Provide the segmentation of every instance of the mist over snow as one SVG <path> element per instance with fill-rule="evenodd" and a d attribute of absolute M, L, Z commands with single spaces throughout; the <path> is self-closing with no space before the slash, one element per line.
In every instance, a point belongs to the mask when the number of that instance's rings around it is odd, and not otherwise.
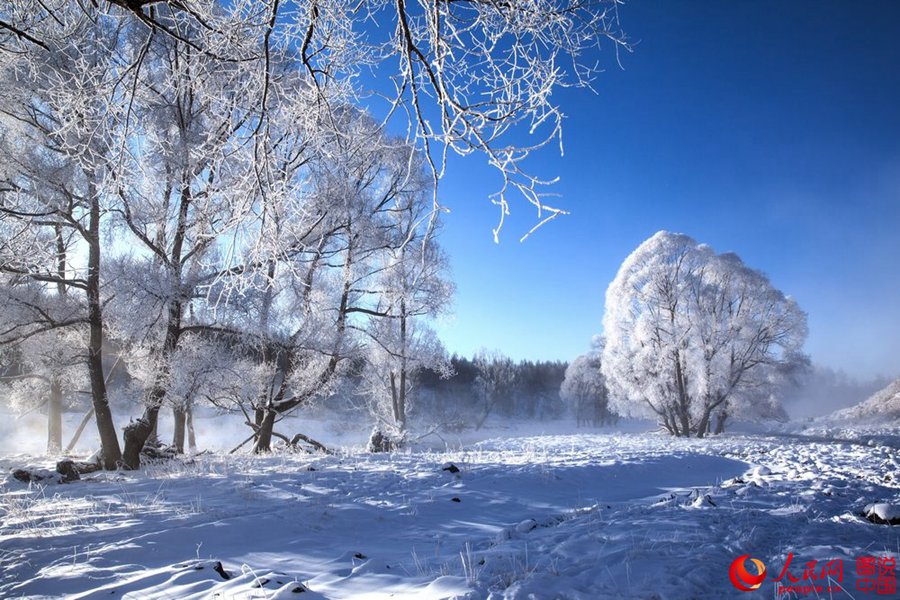
<path fill-rule="evenodd" d="M 841 371 L 837 371 L 814 364 L 811 370 L 800 377 L 798 381 L 783 390 L 783 405 L 792 419 L 802 420 L 825 416 L 839 410 L 859 404 L 887 385 L 890 380 L 885 377 L 877 377 L 869 379 L 857 379 Z"/>
<path fill-rule="evenodd" d="M 900 379 L 892 382 L 883 389 L 875 393 L 864 401 L 850 407 L 839 410 L 828 416 L 824 419 L 833 423 L 889 426 L 897 424 L 900 419 Z"/>

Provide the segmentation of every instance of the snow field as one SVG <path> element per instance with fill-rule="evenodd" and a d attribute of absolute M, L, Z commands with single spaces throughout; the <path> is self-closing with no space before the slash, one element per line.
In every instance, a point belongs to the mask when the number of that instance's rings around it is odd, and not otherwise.
<path fill-rule="evenodd" d="M 591 598 L 748 598 L 729 583 L 728 567 L 735 558 L 745 553 L 764 561 L 771 577 L 778 576 L 790 552 L 795 556 L 789 572 L 798 577 L 807 561 L 843 560 L 845 597 L 855 597 L 855 558 L 866 555 L 897 557 L 900 543 L 897 527 L 872 524 L 860 515 L 871 503 L 888 512 L 900 505 L 900 457 L 889 446 L 758 436 L 728 436 L 704 440 L 644 435 L 564 435 L 488 440 L 460 451 L 334 456 L 276 455 L 264 457 L 205 455 L 148 467 L 140 472 L 95 473 L 75 484 L 24 485 L 8 477 L 0 489 L 0 597 L 147 598 Z M 778 597 L 774 582 L 766 580 L 759 597 Z M 24 465 L 20 455 L 0 461 L 6 470 Z M 460 471 L 443 470 L 453 463 Z"/>

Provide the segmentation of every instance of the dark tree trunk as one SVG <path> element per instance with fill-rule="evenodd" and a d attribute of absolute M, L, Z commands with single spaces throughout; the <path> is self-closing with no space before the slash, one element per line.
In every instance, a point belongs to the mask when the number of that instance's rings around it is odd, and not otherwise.
<path fill-rule="evenodd" d="M 293 359 L 289 356 L 284 360 L 280 383 L 277 392 L 269 399 L 266 407 L 255 411 L 255 428 L 254 433 L 255 441 L 253 449 L 253 453 L 266 453 L 271 451 L 272 438 L 274 434 L 274 425 L 279 414 L 291 409 L 298 405 L 294 398 L 285 400 L 287 380 L 293 368 Z"/>
<path fill-rule="evenodd" d="M 254 423 L 252 439 L 253 439 L 253 451 L 256 452 L 256 449 L 259 438 L 259 434 L 260 428 L 265 417 L 265 409 L 256 407 L 254 410 Z M 267 394 L 272 392 L 269 390 L 266 394 L 262 394 L 259 400 L 259 405 L 264 405 L 267 400 Z"/>
<path fill-rule="evenodd" d="M 123 435 L 125 444 L 123 456 L 123 462 L 126 467 L 130 469 L 138 469 L 140 466 L 140 454 L 143 449 L 146 442 L 155 428 L 155 418 L 152 418 L 151 411 L 146 410 L 144 415 L 139 419 L 131 423 L 125 427 Z"/>
<path fill-rule="evenodd" d="M 98 195 L 91 190 L 89 219 L 87 293 L 89 331 L 88 366 L 93 408 L 101 444 L 101 463 L 106 470 L 115 470 L 123 459 L 108 401 L 102 362 L 103 325 L 100 289 L 100 260 L 101 256 L 100 237 L 100 208 Z"/>
<path fill-rule="evenodd" d="M 280 357 L 271 340 L 263 348 L 263 363 L 274 367 L 275 374 L 264 392 L 260 394 L 258 405 L 254 412 L 254 440 L 253 453 L 271 452 L 271 440 L 274 428 L 274 417 L 268 418 L 271 412 L 270 408 L 272 401 L 283 398 L 285 383 L 288 377 L 292 362 L 290 357 Z M 274 300 L 274 289 L 269 285 L 264 291 L 260 313 L 260 331 L 268 338 L 270 331 L 270 317 L 272 304 Z M 274 281 L 277 269 L 277 261 L 269 260 L 266 273 L 268 281 Z M 278 391 L 274 390 L 277 381 Z"/>
<path fill-rule="evenodd" d="M 696 434 L 697 438 L 703 438 L 709 433 L 712 408 L 706 408 L 704 411 L 699 423 L 698 424 Z"/>
<path fill-rule="evenodd" d="M 266 453 L 271 451 L 271 446 L 274 428 L 274 424 L 278 413 L 273 409 L 268 409 L 263 412 L 263 417 L 258 427 L 257 434 L 257 440 L 254 449 L 254 453 Z"/>
<path fill-rule="evenodd" d="M 389 371 L 389 376 L 391 396 L 391 412 L 395 422 L 399 421 L 398 420 L 399 409 L 398 402 L 398 398 L 395 373 L 393 371 Z"/>
<path fill-rule="evenodd" d="M 392 414 L 397 430 L 402 437 L 406 427 L 405 411 L 403 395 L 404 377 L 401 371 L 400 379 L 401 383 L 399 389 L 397 383 L 397 377 L 395 372 L 391 371 L 389 375 L 390 386 L 391 388 Z"/>
<path fill-rule="evenodd" d="M 159 446 L 158 430 L 158 426 L 159 422 L 158 417 L 158 410 L 157 415 L 155 420 L 153 422 L 152 428 L 145 444 L 148 443 L 155 446 Z"/>
<path fill-rule="evenodd" d="M 690 402 L 687 379 L 682 368 L 682 363 L 679 352 L 675 351 L 675 383 L 678 394 L 677 417 L 680 424 L 680 435 L 686 437 L 691 436 L 690 411 Z"/>
<path fill-rule="evenodd" d="M 124 435 L 125 445 L 123 456 L 123 461 L 126 467 L 134 470 L 140 468 L 140 455 L 148 440 L 155 439 L 158 421 L 158 414 L 167 390 L 158 384 L 149 393 L 145 401 L 145 409 L 142 417 L 126 426 Z"/>
<path fill-rule="evenodd" d="M 174 431 L 172 445 L 176 453 L 180 454 L 184 453 L 185 438 L 186 418 L 187 413 L 185 408 L 180 406 L 174 406 L 173 409 Z"/>
<path fill-rule="evenodd" d="M 49 402 L 48 403 L 48 439 L 47 454 L 54 455 L 60 453 L 62 449 L 62 414 L 63 404 L 62 391 L 58 379 L 54 378 L 51 381 Z"/>
<path fill-rule="evenodd" d="M 696 438 L 704 438 L 708 430 L 709 426 L 709 419 L 708 415 L 704 415 L 701 420 L 698 426 L 696 433 Z"/>
<path fill-rule="evenodd" d="M 408 367 L 407 350 L 407 326 L 406 303 L 404 298 L 401 298 L 400 308 L 401 316 L 400 320 L 401 354 L 400 382 L 399 387 L 397 425 L 401 437 L 406 433 L 407 410 L 406 406 Z"/>

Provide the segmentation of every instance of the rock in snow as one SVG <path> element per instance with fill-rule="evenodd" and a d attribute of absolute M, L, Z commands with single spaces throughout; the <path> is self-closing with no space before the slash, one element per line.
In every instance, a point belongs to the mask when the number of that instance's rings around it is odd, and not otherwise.
<path fill-rule="evenodd" d="M 526 533 L 534 529 L 538 526 L 537 522 L 533 519 L 526 519 L 517 524 L 515 528 L 518 533 Z"/>
<path fill-rule="evenodd" d="M 879 524 L 900 525 L 900 506 L 887 503 L 876 503 L 867 505 L 863 511 L 866 518 L 871 522 Z"/>

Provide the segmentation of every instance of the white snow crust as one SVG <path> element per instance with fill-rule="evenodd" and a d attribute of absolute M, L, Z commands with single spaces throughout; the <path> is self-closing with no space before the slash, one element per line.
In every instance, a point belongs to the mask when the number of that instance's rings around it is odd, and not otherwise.
<path fill-rule="evenodd" d="M 373 455 L 351 452 L 336 456 L 278 455 L 263 457 L 203 455 L 127 472 L 94 473 L 73 484 L 26 485 L 7 477 L 0 488 L 0 598 L 330 598 L 613 599 L 746 598 L 729 583 L 728 567 L 737 556 L 749 553 L 777 571 L 793 552 L 796 575 L 809 560 L 844 560 L 844 588 L 854 593 L 854 560 L 863 554 L 898 558 L 900 528 L 868 522 L 865 512 L 896 516 L 900 500 L 900 456 L 890 445 L 803 439 L 799 436 L 732 435 L 703 440 L 673 438 L 656 434 L 584 434 L 495 439 L 454 451 Z M 53 464 L 19 455 L 0 459 L 5 471 L 25 465 L 50 469 Z M 775 597 L 775 582 L 766 580 L 759 597 Z M 457 475 L 441 469 L 452 463 L 461 470 Z"/>

